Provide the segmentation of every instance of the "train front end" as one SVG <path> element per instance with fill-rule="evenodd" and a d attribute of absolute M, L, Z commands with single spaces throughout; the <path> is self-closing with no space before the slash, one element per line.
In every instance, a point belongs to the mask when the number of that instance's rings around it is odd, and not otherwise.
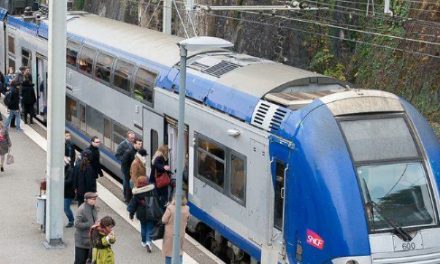
<path fill-rule="evenodd" d="M 368 90 L 350 90 L 325 96 L 294 112 L 289 118 L 289 124 L 293 124 L 290 131 L 286 126 L 286 133 L 293 135 L 295 146 L 291 153 L 291 162 L 286 183 L 284 234 L 287 262 L 292 263 L 368 264 L 373 263 L 440 263 L 439 191 L 440 181 L 440 144 L 431 127 L 415 108 L 401 98 L 385 92 Z"/>

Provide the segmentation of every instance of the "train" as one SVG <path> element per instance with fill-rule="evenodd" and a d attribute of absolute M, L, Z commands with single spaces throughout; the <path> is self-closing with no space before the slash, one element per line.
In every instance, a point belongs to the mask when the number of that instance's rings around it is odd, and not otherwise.
<path fill-rule="evenodd" d="M 334 78 L 226 49 L 209 49 L 189 53 L 187 63 L 185 134 L 185 149 L 188 167 L 188 194 L 191 217 L 187 228 L 204 245 L 228 263 L 298 263 L 323 264 L 440 263 L 440 230 L 439 226 L 440 190 L 440 143 L 429 123 L 411 104 L 402 98 L 384 91 L 353 88 Z M 102 138 L 101 163 L 120 177 L 120 165 L 114 155 L 117 146 L 124 138 L 127 131 L 132 130 L 143 139 L 145 149 L 152 155 L 160 144 L 168 144 L 170 151 L 169 161 L 172 169 L 176 169 L 177 129 L 179 82 L 179 50 L 177 44 L 182 38 L 79 11 L 71 11 L 67 15 L 66 128 L 71 132 L 76 145 L 82 148 L 87 146 L 92 135 Z M 40 118 L 45 119 L 47 91 L 48 21 L 44 14 L 10 15 L 6 9 L 0 9 L 0 70 L 7 71 L 8 67 L 28 66 L 32 72 L 38 99 L 36 110 Z"/>

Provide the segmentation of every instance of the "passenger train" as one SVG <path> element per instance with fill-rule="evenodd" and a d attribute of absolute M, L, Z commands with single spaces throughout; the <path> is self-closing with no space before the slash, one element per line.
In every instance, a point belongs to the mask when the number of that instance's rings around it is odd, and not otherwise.
<path fill-rule="evenodd" d="M 431 127 L 418 111 L 406 101 L 388 92 L 350 88 L 340 81 L 315 73 L 223 49 L 190 52 L 187 64 L 186 114 L 185 119 L 189 203 L 192 216 L 188 229 L 199 236 L 200 241 L 229 263 L 304 263 L 317 264 L 440 263 L 439 189 L 440 185 L 440 144 Z M 67 70 L 66 125 L 79 148 L 87 147 L 91 136 L 98 135 L 102 140 L 102 163 L 115 173 L 119 173 L 119 165 L 113 154 L 124 136 L 127 130 L 134 130 L 144 141 L 144 146 L 151 156 L 159 145 L 166 142 L 170 147 L 170 164 L 175 169 L 176 153 L 179 81 L 179 38 L 83 12 L 69 12 L 67 19 Z M 7 10 L 0 9 L 0 69 L 5 72 L 8 67 L 26 65 L 31 68 L 39 97 L 37 110 L 43 118 L 46 112 L 48 29 L 48 19 L 8 15 Z"/>

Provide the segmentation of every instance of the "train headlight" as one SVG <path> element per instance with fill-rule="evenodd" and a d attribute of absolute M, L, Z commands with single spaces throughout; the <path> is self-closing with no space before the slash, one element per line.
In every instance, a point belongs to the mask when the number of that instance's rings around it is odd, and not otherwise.
<path fill-rule="evenodd" d="M 349 260 L 345 263 L 348 264 L 359 264 L 359 262 L 355 260 Z"/>

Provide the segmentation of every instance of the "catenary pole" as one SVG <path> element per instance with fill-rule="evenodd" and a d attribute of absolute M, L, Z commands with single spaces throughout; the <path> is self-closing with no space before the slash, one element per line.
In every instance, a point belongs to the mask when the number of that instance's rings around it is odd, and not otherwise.
<path fill-rule="evenodd" d="M 177 169 L 176 181 L 175 202 L 176 202 L 175 217 L 173 243 L 173 247 L 172 264 L 180 264 L 180 258 L 181 238 L 180 233 L 181 213 L 183 176 L 184 144 L 184 133 L 185 135 L 184 126 L 185 99 L 186 83 L 186 67 L 187 51 L 185 45 L 179 45 L 180 51 L 180 74 L 179 97 L 179 111 L 178 126 Z"/>
<path fill-rule="evenodd" d="M 46 227 L 46 239 L 45 244 L 51 247 L 63 246 L 63 208 L 64 186 L 64 165 L 63 161 L 64 155 L 65 104 L 66 70 L 66 26 L 67 4 L 67 0 L 51 0 L 49 3 L 49 30 L 48 53 L 48 107 L 47 111 L 48 115 L 47 156 L 47 194 Z"/>
<path fill-rule="evenodd" d="M 163 0 L 163 27 L 162 31 L 163 33 L 171 35 L 171 31 L 172 13 L 172 1 L 175 1 L 173 0 Z"/>

